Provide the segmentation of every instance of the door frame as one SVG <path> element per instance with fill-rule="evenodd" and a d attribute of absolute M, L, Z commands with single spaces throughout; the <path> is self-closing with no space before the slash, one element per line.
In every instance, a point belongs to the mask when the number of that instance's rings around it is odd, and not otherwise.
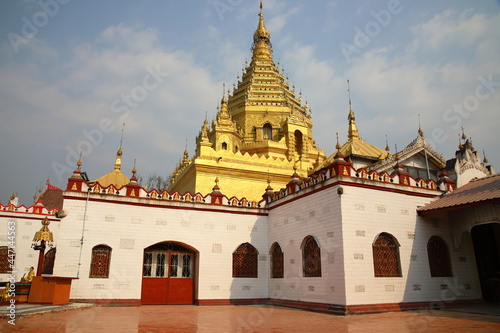
<path fill-rule="evenodd" d="M 188 279 L 192 280 L 192 289 L 193 293 L 192 301 L 188 303 L 181 303 L 184 304 L 196 304 L 198 297 L 198 288 L 199 266 L 199 251 L 190 245 L 182 242 L 171 240 L 167 240 L 152 244 L 144 248 L 143 251 L 141 265 L 141 304 L 150 304 L 148 303 L 143 303 L 144 293 L 143 284 L 144 286 L 145 279 L 159 279 L 155 282 L 151 281 L 153 285 L 157 285 L 161 284 L 160 279 L 164 281 L 167 294 L 165 295 L 166 303 L 154 303 L 157 304 L 174 304 L 172 303 L 168 303 L 169 295 L 169 289 L 170 279 Z M 144 254 L 147 252 L 166 252 L 167 254 L 166 258 L 167 264 L 166 263 L 167 271 L 165 272 L 166 278 L 144 277 Z M 191 265 L 192 269 L 192 278 L 170 278 L 170 273 L 171 255 L 177 253 L 189 253 L 192 257 L 192 261 Z"/>

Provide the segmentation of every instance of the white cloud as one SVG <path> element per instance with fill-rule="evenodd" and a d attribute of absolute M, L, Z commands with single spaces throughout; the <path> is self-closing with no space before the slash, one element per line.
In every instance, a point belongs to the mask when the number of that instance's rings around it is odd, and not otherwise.
<path fill-rule="evenodd" d="M 51 148 L 64 154 L 67 144 L 77 151 L 82 140 L 90 141 L 81 132 L 98 129 L 101 119 L 110 119 L 115 125 L 115 131 L 104 135 L 99 145 L 112 141 L 117 146 L 123 120 L 119 117 L 130 110 L 130 115 L 126 119 L 126 133 L 145 159 L 158 160 L 157 154 L 167 155 L 165 159 L 173 159 L 183 151 L 185 138 L 195 138 L 208 104 L 214 107 L 220 92 L 219 84 L 214 84 L 208 70 L 196 63 L 192 55 L 181 51 L 168 51 L 157 45 L 157 34 L 155 30 L 120 24 L 108 28 L 91 42 L 73 45 L 69 57 L 62 59 L 60 64 L 48 63 L 34 59 L 18 64 L 11 63 L 0 68 L 0 97 L 4 103 L 2 112 L 8 114 L 10 126 L 2 130 L 2 138 L 18 136 L 18 149 L 28 149 L 34 137 L 43 136 Z M 85 157 L 88 164 L 101 164 L 99 150 L 104 149 L 94 145 L 91 155 Z M 160 81 L 154 89 L 144 89 L 145 81 L 150 85 L 155 84 L 152 72 L 169 73 L 159 76 Z M 172 166 L 154 164 L 155 170 L 146 170 L 143 163 L 143 173 L 157 172 Z M 119 100 L 124 112 L 113 112 L 114 100 Z M 132 101 L 133 106 L 127 108 L 122 96 L 128 96 L 128 101 Z M 51 135 L 41 135 L 46 130 L 52 131 Z M 35 49 L 41 44 L 35 43 L 30 46 Z M 66 164 L 63 156 L 58 162 Z M 113 147 L 110 155 L 111 160 L 114 153 Z M 133 100 L 134 92 L 139 99 Z M 39 49 L 48 49 L 44 44 Z M 140 92 L 147 92 L 143 97 Z M 109 171 L 105 168 L 102 173 Z"/>
<path fill-rule="evenodd" d="M 412 28 L 412 32 L 416 35 L 416 38 L 410 46 L 411 52 L 418 50 L 425 52 L 434 52 L 443 50 L 450 46 L 462 48 L 469 47 L 478 42 L 483 38 L 488 25 L 488 18 L 483 14 L 478 13 L 474 14 L 472 10 L 467 10 L 459 14 L 454 9 L 448 9 L 436 15 L 430 20 L 419 24 Z"/>

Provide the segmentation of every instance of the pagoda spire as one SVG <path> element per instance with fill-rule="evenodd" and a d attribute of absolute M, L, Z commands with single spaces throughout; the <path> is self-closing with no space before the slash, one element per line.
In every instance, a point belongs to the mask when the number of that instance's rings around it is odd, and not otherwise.
<path fill-rule="evenodd" d="M 121 170 L 121 157 L 123 153 L 122 150 L 123 135 L 125 123 L 123 123 L 121 138 L 120 142 L 120 146 L 117 152 L 116 157 L 115 165 L 114 169 L 117 170 Z"/>
<path fill-rule="evenodd" d="M 353 111 L 352 110 L 351 100 L 350 93 L 350 82 L 348 78 L 347 82 L 348 86 L 349 102 L 349 112 L 348 116 L 349 124 L 348 133 L 348 137 L 350 140 L 354 138 L 358 138 L 359 140 L 359 135 L 357 127 L 355 121 L 355 116 Z"/>
<path fill-rule="evenodd" d="M 260 59 L 258 60 L 267 59 L 272 59 L 272 46 L 270 38 L 270 31 L 266 28 L 262 8 L 262 0 L 260 3 L 259 21 L 258 26 L 254 34 L 253 39 L 252 51 L 253 51 L 253 60 Z"/>

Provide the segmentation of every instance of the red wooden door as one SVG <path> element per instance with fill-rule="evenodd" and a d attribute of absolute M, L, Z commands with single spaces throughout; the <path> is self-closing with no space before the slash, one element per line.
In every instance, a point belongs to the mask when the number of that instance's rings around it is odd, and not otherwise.
<path fill-rule="evenodd" d="M 142 286 L 141 293 L 141 304 L 193 304 L 194 298 L 194 287 L 193 270 L 194 252 L 179 252 L 186 249 L 177 247 L 166 247 L 174 251 L 158 250 L 147 248 L 144 253 Z"/>

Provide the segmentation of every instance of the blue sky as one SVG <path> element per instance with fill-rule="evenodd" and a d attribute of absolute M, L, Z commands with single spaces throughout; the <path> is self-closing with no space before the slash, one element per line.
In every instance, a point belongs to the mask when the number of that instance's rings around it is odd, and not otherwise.
<path fill-rule="evenodd" d="M 0 3 L 0 202 L 5 204 L 13 192 L 19 193 L 21 203 L 29 205 L 37 187 L 50 175 L 51 183 L 64 189 L 75 164 L 75 155 L 83 150 L 83 168 L 93 180 L 112 170 L 121 135 L 122 122 L 126 122 L 123 141 L 123 172 L 130 176 L 135 158 L 139 175 L 146 177 L 151 173 L 168 176 L 181 156 L 187 142 L 190 157 L 194 152 L 194 143 L 206 114 L 212 119 L 222 95 L 222 84 L 232 88 L 250 55 L 250 49 L 258 18 L 259 1 L 227 0 L 143 1 L 7 0 Z M 490 163 L 500 170 L 499 130 L 500 118 L 500 1 L 430 0 L 333 1 L 263 0 L 264 16 L 272 39 L 275 63 L 280 61 L 291 82 L 308 102 L 313 112 L 313 135 L 319 146 L 329 155 L 334 151 L 336 131 L 342 144 L 347 138 L 348 94 L 346 80 L 350 78 L 352 103 L 360 133 L 365 140 L 384 149 L 387 135 L 390 147 L 405 148 L 417 135 L 419 113 L 424 134 L 446 159 L 454 157 L 462 125 L 480 153 L 485 150 Z"/>

